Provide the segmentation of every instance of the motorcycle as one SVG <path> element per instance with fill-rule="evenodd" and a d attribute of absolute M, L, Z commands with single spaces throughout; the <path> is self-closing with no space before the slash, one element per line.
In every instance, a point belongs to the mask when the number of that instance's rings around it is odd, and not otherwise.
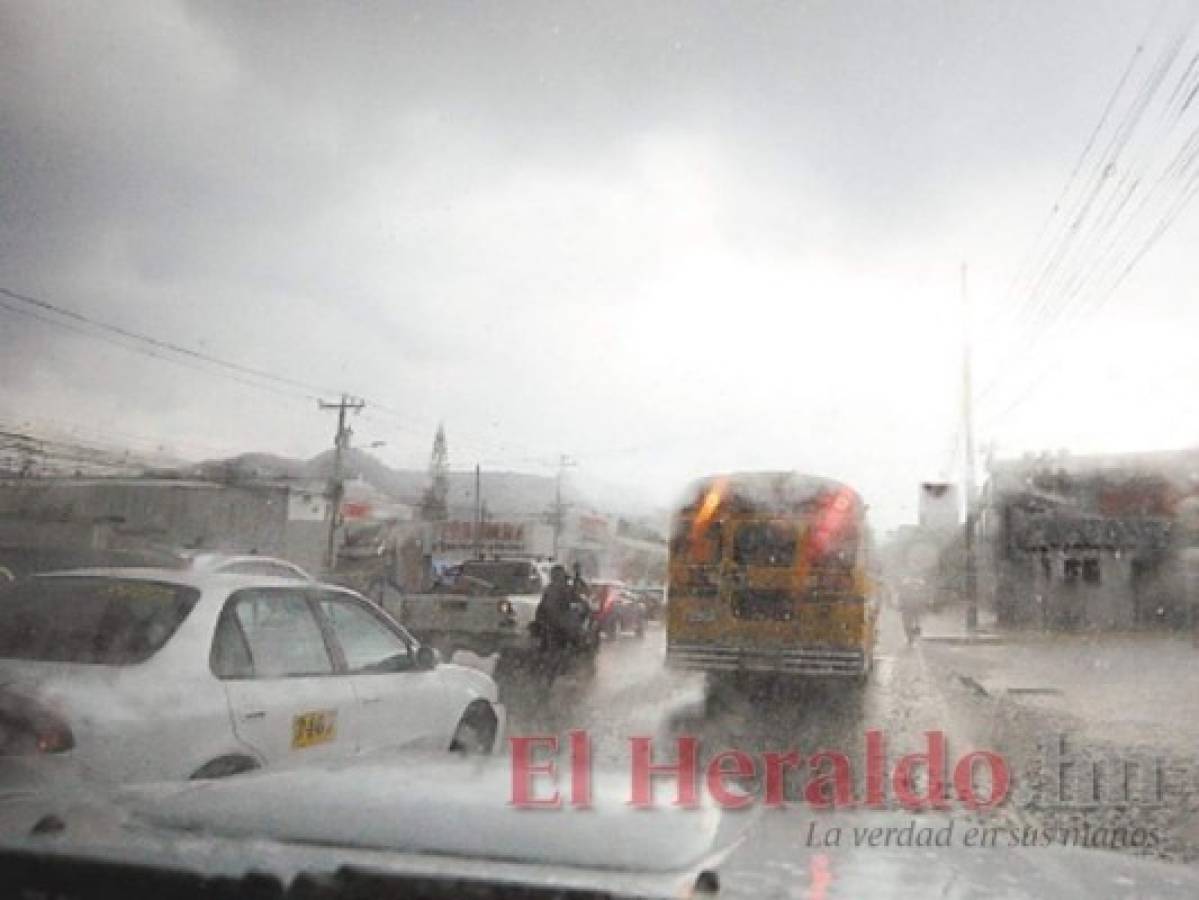
<path fill-rule="evenodd" d="M 575 627 L 570 634 L 549 634 L 539 622 L 530 623 L 529 628 L 539 647 L 538 657 L 533 667 L 534 672 L 547 687 L 560 678 L 573 676 L 586 683 L 594 677 L 600 644 L 601 627 L 597 611 L 587 599 L 587 591 L 577 574 L 572 583 L 572 599 L 570 605 L 575 621 Z"/>

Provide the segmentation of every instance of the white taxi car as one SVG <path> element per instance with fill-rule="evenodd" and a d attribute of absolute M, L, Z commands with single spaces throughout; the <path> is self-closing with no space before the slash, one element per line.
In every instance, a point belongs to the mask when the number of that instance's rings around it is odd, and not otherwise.
<path fill-rule="evenodd" d="M 281 558 L 249 554 L 236 554 L 202 551 L 185 551 L 181 556 L 186 568 L 199 572 L 267 576 L 308 581 L 314 580 L 310 574 L 295 564 Z"/>
<path fill-rule="evenodd" d="M 224 776 L 265 766 L 386 750 L 407 745 L 488 752 L 501 735 L 504 713 L 491 678 L 476 670 L 445 664 L 369 601 L 344 588 L 293 579 L 160 569 L 94 569 L 44 575 L 0 587 L 0 788 L 21 788 L 73 777 L 119 783 Z"/>

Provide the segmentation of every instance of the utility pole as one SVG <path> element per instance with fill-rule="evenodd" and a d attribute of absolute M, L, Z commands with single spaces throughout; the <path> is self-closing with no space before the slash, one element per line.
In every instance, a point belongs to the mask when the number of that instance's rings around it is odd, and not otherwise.
<path fill-rule="evenodd" d="M 968 267 L 964 262 L 961 267 L 961 289 L 963 309 L 963 402 L 964 462 L 965 525 L 964 536 L 965 564 L 965 626 L 968 631 L 975 631 L 978 623 L 978 596 L 977 557 L 975 535 L 975 451 L 973 421 L 971 310 L 968 288 Z"/>
<path fill-rule="evenodd" d="M 330 508 L 326 555 L 326 570 L 331 572 L 336 562 L 336 530 L 340 522 L 343 493 L 342 454 L 348 448 L 352 432 L 346 423 L 346 411 L 359 412 L 365 405 L 364 401 L 352 399 L 344 393 L 338 403 L 328 403 L 318 400 L 318 408 L 323 411 L 336 410 L 338 414 L 337 430 L 334 439 L 333 467 L 329 487 Z"/>
<path fill-rule="evenodd" d="M 475 471 L 475 516 L 474 539 L 475 558 L 482 558 L 481 543 L 482 521 L 481 482 L 481 469 L 480 464 L 476 464 Z"/>
<path fill-rule="evenodd" d="M 559 458 L 559 465 L 556 480 L 556 487 L 553 522 L 553 545 L 552 554 L 554 561 L 558 560 L 560 538 L 564 517 L 564 507 L 562 499 L 562 482 L 566 467 L 572 467 L 577 464 L 563 453 Z"/>

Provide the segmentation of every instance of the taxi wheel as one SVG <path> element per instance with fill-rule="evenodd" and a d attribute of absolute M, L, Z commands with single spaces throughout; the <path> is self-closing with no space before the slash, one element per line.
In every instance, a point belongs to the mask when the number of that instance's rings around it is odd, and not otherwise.
<path fill-rule="evenodd" d="M 472 755 L 490 754 L 494 746 L 498 723 L 494 712 L 486 701 L 477 701 L 468 707 L 457 727 L 449 749 L 454 752 Z"/>

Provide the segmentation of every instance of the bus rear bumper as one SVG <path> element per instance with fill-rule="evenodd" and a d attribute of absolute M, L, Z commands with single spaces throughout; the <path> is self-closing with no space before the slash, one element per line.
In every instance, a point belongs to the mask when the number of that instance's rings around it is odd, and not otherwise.
<path fill-rule="evenodd" d="M 671 644 L 667 646 L 666 663 L 670 668 L 699 671 L 758 672 L 819 676 L 861 676 L 867 669 L 868 660 L 864 649 L 833 648 L 813 646 L 766 650 L 755 650 L 703 644 Z"/>

